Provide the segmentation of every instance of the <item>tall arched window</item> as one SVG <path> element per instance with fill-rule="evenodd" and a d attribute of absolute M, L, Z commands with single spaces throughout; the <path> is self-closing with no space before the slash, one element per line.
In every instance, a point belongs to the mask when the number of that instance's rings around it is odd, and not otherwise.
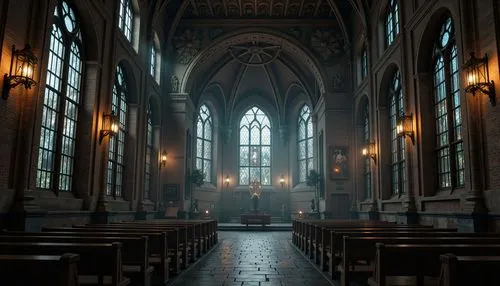
<path fill-rule="evenodd" d="M 161 66 L 160 45 L 158 36 L 154 33 L 150 48 L 150 75 L 154 78 L 157 83 L 160 83 L 160 74 Z"/>
<path fill-rule="evenodd" d="M 397 0 L 389 0 L 389 4 L 387 10 L 385 20 L 385 32 L 386 46 L 389 47 L 394 41 L 399 33 L 399 10 Z"/>
<path fill-rule="evenodd" d="M 397 135 L 396 124 L 397 126 L 397 121 L 404 113 L 404 102 L 399 71 L 396 71 L 391 81 L 389 89 L 390 118 L 391 136 L 391 184 L 392 194 L 398 194 L 406 192 L 405 152 L 406 147 L 405 138 Z"/>
<path fill-rule="evenodd" d="M 314 169 L 313 158 L 313 125 L 311 119 L 311 113 L 309 107 L 305 104 L 301 109 L 299 113 L 298 120 L 298 134 L 297 138 L 298 154 L 298 158 L 299 182 L 307 182 L 307 176 L 310 170 Z"/>
<path fill-rule="evenodd" d="M 368 73 L 368 58 L 367 49 L 368 48 L 364 47 L 361 54 L 361 80 L 363 80 L 367 77 Z"/>
<path fill-rule="evenodd" d="M 144 198 L 146 199 L 151 198 L 151 167 L 153 152 L 153 134 L 152 117 L 152 113 L 151 104 L 148 104 L 147 113 L 146 139 L 146 147 L 145 170 L 145 175 Z"/>
<path fill-rule="evenodd" d="M 212 169 L 213 147 L 213 119 L 211 113 L 209 109 L 206 105 L 202 105 L 200 108 L 197 121 L 196 140 L 196 168 L 202 171 L 205 177 L 205 182 L 212 182 Z"/>
<path fill-rule="evenodd" d="M 257 107 L 252 107 L 244 114 L 240 122 L 240 139 L 239 170 L 239 185 L 248 185 L 254 179 L 258 181 L 263 185 L 271 185 L 271 125 L 269 119 L 265 113 Z"/>
<path fill-rule="evenodd" d="M 366 199 L 371 198 L 371 159 L 368 155 L 364 159 L 364 169 L 363 176 L 365 188 L 365 197 Z M 363 113 L 363 142 L 365 145 L 370 144 L 371 139 L 370 130 L 369 107 L 368 103 L 367 105 L 366 103 Z"/>
<path fill-rule="evenodd" d="M 76 14 L 70 5 L 63 1 L 58 1 L 54 16 L 54 23 L 51 30 L 49 55 L 42 115 L 39 152 L 37 166 L 36 187 L 40 189 L 49 189 L 57 191 L 70 191 L 72 187 L 76 138 L 76 130 L 78 123 L 78 110 L 81 99 L 81 84 L 83 71 L 82 62 L 82 39 Z"/>
<path fill-rule="evenodd" d="M 462 138 L 462 122 L 460 102 L 458 57 L 453 24 L 451 17 L 447 17 L 442 26 L 440 34 L 434 46 L 434 96 L 436 128 L 436 149 L 438 176 L 438 189 L 448 189 L 464 186 L 464 152 Z"/>
<path fill-rule="evenodd" d="M 132 42 L 132 38 L 134 27 L 133 28 L 134 22 L 134 10 L 132 5 L 133 5 L 131 0 L 120 0 L 119 15 L 119 19 L 118 26 L 128 40 L 128 41 Z"/>
<path fill-rule="evenodd" d="M 128 106 L 127 103 L 127 97 L 128 93 L 127 82 L 122 66 L 118 66 L 115 75 L 115 80 L 113 88 L 112 101 L 112 110 L 113 114 L 117 115 L 119 119 L 119 130 L 117 136 L 111 137 L 109 143 L 108 160 L 107 175 L 106 194 L 110 196 L 121 197 L 123 189 L 123 182 L 125 150 L 125 138 Z"/>

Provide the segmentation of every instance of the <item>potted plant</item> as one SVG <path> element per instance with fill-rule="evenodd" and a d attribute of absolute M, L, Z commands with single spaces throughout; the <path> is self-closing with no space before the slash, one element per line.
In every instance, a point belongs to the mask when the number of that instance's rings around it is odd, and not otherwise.
<path fill-rule="evenodd" d="M 190 178 L 189 178 L 191 183 L 195 185 L 197 187 L 199 187 L 203 185 L 205 181 L 204 180 L 205 177 L 203 173 L 200 169 L 195 169 L 191 171 Z M 193 219 L 197 216 L 198 212 L 198 201 L 196 200 L 195 199 L 193 204 L 193 192 L 191 195 L 190 211 L 190 215 Z"/>
<path fill-rule="evenodd" d="M 190 179 L 192 183 L 198 187 L 202 186 L 204 183 L 204 179 L 205 177 L 202 171 L 198 169 L 194 169 L 191 173 Z"/>
<path fill-rule="evenodd" d="M 319 213 L 319 191 L 318 189 L 321 178 L 321 175 L 315 170 L 310 170 L 309 173 L 306 178 L 306 185 L 312 187 L 314 187 L 315 193 L 315 198 L 311 200 L 311 205 L 313 205 L 315 200 L 317 206 L 311 208 L 315 213 Z"/>

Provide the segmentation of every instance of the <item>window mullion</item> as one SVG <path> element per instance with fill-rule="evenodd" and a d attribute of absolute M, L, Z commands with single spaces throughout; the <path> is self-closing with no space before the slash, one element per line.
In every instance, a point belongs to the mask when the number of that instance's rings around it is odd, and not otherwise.
<path fill-rule="evenodd" d="M 455 147 L 452 143 L 455 136 L 455 132 L 453 116 L 454 116 L 453 104 L 452 91 L 452 85 L 451 81 L 453 76 L 450 65 L 451 63 L 451 51 L 448 47 L 443 53 L 445 76 L 445 80 L 446 88 L 445 86 L 446 98 L 447 117 L 448 137 L 448 142 L 447 142 L 449 161 L 449 170 L 451 178 L 451 189 L 455 188 L 457 184 L 456 169 Z"/>
<path fill-rule="evenodd" d="M 56 143 L 54 162 L 53 183 L 53 189 L 57 194 L 60 190 L 60 182 L 62 151 L 62 142 L 64 138 L 64 128 L 65 116 L 66 96 L 68 83 L 67 82 L 69 70 L 69 57 L 71 53 L 71 46 L 68 42 L 67 38 L 63 34 L 63 39 L 65 55 L 62 63 L 63 65 L 63 71 L 61 81 L 61 89 L 60 94 L 58 99 L 59 103 L 58 113 L 57 120 Z"/>

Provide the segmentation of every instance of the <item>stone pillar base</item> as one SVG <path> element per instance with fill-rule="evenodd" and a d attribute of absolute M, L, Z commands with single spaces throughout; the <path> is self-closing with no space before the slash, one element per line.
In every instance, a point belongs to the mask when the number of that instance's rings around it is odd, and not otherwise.
<path fill-rule="evenodd" d="M 460 213 L 456 214 L 457 223 L 457 227 L 459 232 L 484 232 L 488 231 L 488 225 L 489 215 L 486 213 L 477 213 Z"/>
<path fill-rule="evenodd" d="M 368 219 L 371 220 L 376 221 L 380 220 L 380 216 L 378 211 L 374 210 L 370 210 L 368 213 Z"/>
<path fill-rule="evenodd" d="M 406 212 L 398 212 L 397 215 L 397 223 L 400 224 L 409 224 L 407 225 L 414 224 L 418 224 L 419 222 L 419 220 L 418 213 L 413 211 L 408 211 Z"/>

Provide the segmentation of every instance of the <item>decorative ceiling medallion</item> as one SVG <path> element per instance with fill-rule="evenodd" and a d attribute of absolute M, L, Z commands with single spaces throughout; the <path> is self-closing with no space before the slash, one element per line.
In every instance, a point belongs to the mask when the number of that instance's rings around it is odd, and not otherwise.
<path fill-rule="evenodd" d="M 200 31 L 196 29 L 186 29 L 183 33 L 175 37 L 173 42 L 176 53 L 176 59 L 178 63 L 183 64 L 187 64 L 193 60 L 196 55 L 200 52 L 202 43 L 201 38 Z"/>
<path fill-rule="evenodd" d="M 338 33 L 333 30 L 329 29 L 321 29 L 315 31 L 312 35 L 310 44 L 313 50 L 320 56 L 321 60 L 325 61 L 329 61 L 336 57 L 342 55 L 344 51 L 344 41 L 342 36 Z"/>
<path fill-rule="evenodd" d="M 242 64 L 249 66 L 262 66 L 270 63 L 274 61 L 280 54 L 282 49 L 280 45 L 273 45 L 258 43 L 257 41 L 253 41 L 253 42 L 242 45 L 234 45 L 229 47 L 228 51 L 233 58 Z"/>

